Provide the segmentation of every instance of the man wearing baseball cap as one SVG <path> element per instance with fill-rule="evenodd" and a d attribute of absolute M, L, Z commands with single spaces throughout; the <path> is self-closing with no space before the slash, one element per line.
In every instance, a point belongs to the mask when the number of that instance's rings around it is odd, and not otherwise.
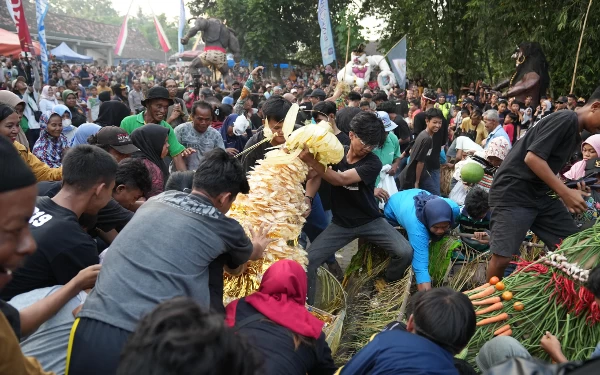
<path fill-rule="evenodd" d="M 103 149 L 112 155 L 119 162 L 128 157 L 135 152 L 140 151 L 137 147 L 133 145 L 128 133 L 122 128 L 115 126 L 102 127 L 99 132 L 92 136 L 88 142 L 93 145 L 95 145 Z"/>
<path fill-rule="evenodd" d="M 187 170 L 186 164 L 182 157 L 196 151 L 192 149 L 187 149 L 177 141 L 173 128 L 165 120 L 169 106 L 173 104 L 168 91 L 165 87 L 159 86 L 154 86 L 148 92 L 148 96 L 141 102 L 145 110 L 136 115 L 129 116 L 123 119 L 121 126 L 129 135 L 136 129 L 147 124 L 157 124 L 166 128 L 169 130 L 168 138 L 169 150 L 169 154 L 173 159 L 176 169 L 180 171 Z"/>
<path fill-rule="evenodd" d="M 384 111 L 379 111 L 375 113 L 382 121 L 388 135 L 383 146 L 372 151 L 381 161 L 383 166 L 390 165 L 391 169 L 389 170 L 388 175 L 395 176 L 401 160 L 400 155 L 401 155 L 400 150 L 399 141 L 393 130 L 399 126 L 391 120 L 388 113 Z M 375 185 L 375 197 L 386 202 L 390 195 L 384 190 L 377 187 L 381 178 L 378 175 Z"/>
<path fill-rule="evenodd" d="M 313 106 L 319 102 L 322 101 L 324 101 L 326 97 L 326 93 L 321 89 L 316 88 L 318 89 L 313 90 L 311 94 L 310 93 L 309 98 Z"/>
<path fill-rule="evenodd" d="M 560 96 L 556 101 L 555 103 L 556 107 L 555 111 L 558 111 L 568 109 L 568 104 L 567 106 L 568 100 L 569 99 L 565 96 Z"/>

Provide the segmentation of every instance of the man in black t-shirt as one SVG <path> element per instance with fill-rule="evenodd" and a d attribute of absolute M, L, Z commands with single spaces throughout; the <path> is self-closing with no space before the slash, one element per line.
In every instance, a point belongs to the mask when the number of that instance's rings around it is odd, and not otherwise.
<path fill-rule="evenodd" d="M 567 111 L 559 111 L 544 118 L 514 145 L 495 175 L 489 196 L 489 201 L 492 212 L 490 227 L 492 233 L 490 249 L 492 256 L 487 271 L 487 280 L 493 276 L 502 277 L 513 255 L 518 254 L 521 242 L 530 228 L 549 247 L 556 246 L 562 240 L 578 230 L 570 213 L 579 213 L 588 209 L 584 197 L 590 194 L 578 190 L 570 189 L 558 179 L 557 174 L 569 159 L 581 142 L 580 133 L 584 129 L 593 134 L 600 132 L 600 87 L 598 87 L 586 105 L 577 112 Z"/>
<path fill-rule="evenodd" d="M 345 155 L 339 163 L 331 168 L 326 168 L 311 155 L 306 147 L 299 157 L 321 177 L 332 185 L 331 199 L 333 218 L 332 222 L 316 239 L 308 249 L 308 282 L 309 286 L 308 303 L 312 303 L 315 295 L 316 273 L 319 266 L 338 250 L 357 238 L 362 238 L 386 250 L 391 255 L 391 261 L 386 272 L 386 280 L 391 281 L 401 279 L 412 258 L 412 249 L 406 239 L 400 234 L 383 218 L 374 195 L 375 182 L 382 168 L 381 160 L 371 152 L 374 148 L 383 146 L 387 136 L 382 122 L 374 113 L 360 112 L 351 120 L 350 146 L 345 148 Z"/>
<path fill-rule="evenodd" d="M 425 166 L 431 177 L 432 181 L 432 189 L 431 193 L 435 195 L 441 195 L 440 190 L 440 155 L 442 148 L 447 143 L 448 137 L 448 121 L 443 117 L 441 126 L 438 132 L 436 132 L 432 138 L 432 151 L 428 157 Z M 418 113 L 413 119 L 413 133 L 416 137 L 427 127 L 426 120 L 426 116 L 425 112 L 429 109 L 434 108 L 437 99 L 437 95 L 433 89 L 425 89 L 421 99 L 421 104 L 422 112 Z"/>
<path fill-rule="evenodd" d="M 427 161 L 433 151 L 433 138 L 440 129 L 444 118 L 441 110 L 434 108 L 430 108 L 425 112 L 427 128 L 418 135 L 411 149 L 410 162 L 407 167 L 403 170 L 398 179 L 401 190 L 416 188 L 421 188 L 435 195 L 436 186 L 427 167 Z M 436 188 L 439 189 L 439 183 Z"/>
<path fill-rule="evenodd" d="M 99 262 L 96 244 L 80 225 L 79 220 L 82 214 L 94 215 L 110 201 L 114 187 L 117 164 L 112 156 L 100 148 L 88 145 L 79 145 L 69 150 L 63 161 L 63 187 L 53 198 L 38 197 L 35 209 L 29 223 L 30 229 L 38 247 L 37 252 L 27 258 L 25 265 L 14 273 L 12 281 L 3 289 L 0 295 L 4 299 L 10 299 L 16 295 L 40 288 L 66 284 L 82 270 Z"/>

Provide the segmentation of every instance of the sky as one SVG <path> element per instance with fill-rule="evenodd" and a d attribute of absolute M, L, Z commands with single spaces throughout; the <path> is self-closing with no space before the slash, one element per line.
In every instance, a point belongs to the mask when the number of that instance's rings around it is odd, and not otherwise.
<path fill-rule="evenodd" d="M 133 0 L 133 4 L 131 10 L 132 14 L 137 13 L 138 7 L 141 6 L 144 13 L 151 14 L 150 8 L 157 14 L 165 13 L 167 19 L 172 20 L 178 19 L 179 15 L 179 0 Z M 365 27 L 364 37 L 369 40 L 377 40 L 381 27 L 378 28 L 374 26 L 382 23 L 374 17 L 367 17 L 360 21 L 361 25 Z M 111 0 L 113 8 L 121 15 L 125 14 L 132 0 Z M 191 17 L 189 11 L 186 7 L 186 17 Z M 187 4 L 187 0 L 183 1 Z"/>

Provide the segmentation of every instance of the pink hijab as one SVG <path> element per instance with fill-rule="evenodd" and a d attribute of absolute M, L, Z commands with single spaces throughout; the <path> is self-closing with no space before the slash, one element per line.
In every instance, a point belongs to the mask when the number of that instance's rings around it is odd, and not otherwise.
<path fill-rule="evenodd" d="M 585 176 L 585 169 L 587 160 L 584 159 L 576 163 L 572 166 L 570 170 L 564 173 L 564 177 L 565 177 L 571 180 L 576 180 L 580 179 Z M 589 137 L 582 144 L 582 149 L 583 151 L 583 146 L 587 144 L 591 146 L 595 149 L 599 157 L 600 155 L 600 134 L 596 134 Z"/>

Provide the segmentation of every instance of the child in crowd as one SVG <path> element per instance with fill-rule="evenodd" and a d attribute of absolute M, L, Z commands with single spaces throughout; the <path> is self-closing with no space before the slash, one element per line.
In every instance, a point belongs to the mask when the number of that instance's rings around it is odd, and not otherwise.
<path fill-rule="evenodd" d="M 583 141 L 581 148 L 583 159 L 573 165 L 569 171 L 565 172 L 563 176 L 571 180 L 578 180 L 584 177 L 588 174 L 586 170 L 587 161 L 593 159 L 597 158 L 600 154 L 600 134 L 589 136 L 584 143 Z"/>
<path fill-rule="evenodd" d="M 581 231 L 582 230 L 587 229 L 594 225 L 600 215 L 600 192 L 592 185 L 589 196 L 585 198 L 587 208 L 584 212 L 572 215 Z M 598 182 L 598 178 L 600 178 L 600 158 L 596 158 L 585 161 L 585 170 L 584 172 L 586 176 L 595 177 L 597 178 L 596 185 Z M 600 135 L 596 135 L 589 138 L 596 137 L 600 137 Z"/>
<path fill-rule="evenodd" d="M 443 119 L 443 113 L 438 109 L 433 108 L 426 111 L 426 122 L 427 128 L 418 135 L 411 149 L 410 157 L 410 161 L 407 167 L 403 170 L 398 178 L 398 182 L 400 190 L 416 188 L 421 188 L 430 192 L 435 191 L 430 173 L 425 166 L 426 160 L 432 151 L 433 143 L 433 135 L 440 130 Z"/>
<path fill-rule="evenodd" d="M 100 101 L 98 97 L 97 87 L 92 85 L 89 89 L 89 94 L 87 102 L 88 114 L 88 122 L 94 122 L 98 118 L 100 105 Z"/>
<path fill-rule="evenodd" d="M 505 117 L 504 120 L 503 128 L 508 135 L 511 143 L 513 145 L 516 139 L 515 134 L 516 136 L 516 125 L 518 121 L 518 115 L 512 112 L 508 112 Z"/>

